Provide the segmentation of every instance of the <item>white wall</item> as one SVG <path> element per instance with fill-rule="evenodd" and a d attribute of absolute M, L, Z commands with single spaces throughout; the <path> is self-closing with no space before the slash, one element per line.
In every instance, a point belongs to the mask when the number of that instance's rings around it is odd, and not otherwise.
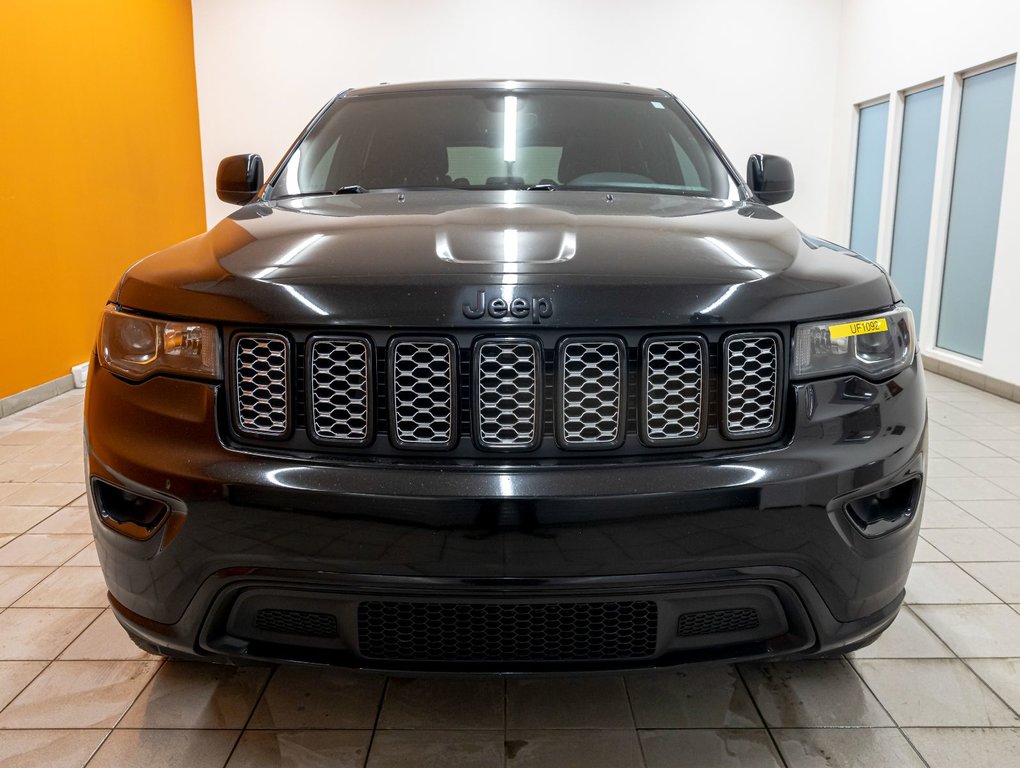
<path fill-rule="evenodd" d="M 221 156 L 248 151 L 261 153 L 271 169 L 313 114 L 336 93 L 348 87 L 390 82 L 451 78 L 565 78 L 628 82 L 670 89 L 700 117 L 741 172 L 751 152 L 767 152 L 789 156 L 797 174 L 798 194 L 780 209 L 807 231 L 824 236 L 829 218 L 833 94 L 836 77 L 840 0 L 730 0 L 716 3 L 703 0 L 503 0 L 388 0 L 193 0 L 197 76 L 208 220 L 211 225 L 233 208 L 215 199 L 214 172 Z"/>
<path fill-rule="evenodd" d="M 849 234 L 851 181 L 855 154 L 855 104 L 890 96 L 890 127 L 886 151 L 886 187 L 879 241 L 878 262 L 888 265 L 902 107 L 900 91 L 936 81 L 944 84 L 942 120 L 925 293 L 924 326 L 921 330 L 922 348 L 934 357 L 1020 386 L 1020 364 L 1015 331 L 1020 280 L 1020 219 L 1013 212 L 1020 210 L 1020 76 L 1015 83 L 1006 169 L 984 358 L 981 362 L 934 347 L 943 262 L 961 84 L 960 72 L 1015 55 L 1020 45 L 1020 3 L 1011 0 L 845 0 L 837 45 L 840 52 L 833 121 L 833 147 L 827 229 L 835 240 L 846 242 Z"/>

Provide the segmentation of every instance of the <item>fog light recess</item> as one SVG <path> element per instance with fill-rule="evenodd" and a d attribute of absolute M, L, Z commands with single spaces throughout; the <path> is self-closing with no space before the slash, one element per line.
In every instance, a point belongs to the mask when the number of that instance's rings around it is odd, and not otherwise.
<path fill-rule="evenodd" d="M 913 477 L 903 482 L 880 491 L 856 498 L 846 503 L 845 510 L 849 518 L 864 536 L 872 538 L 884 535 L 906 525 L 913 517 L 918 507 L 922 482 L 920 477 Z"/>
<path fill-rule="evenodd" d="M 94 500 L 100 520 L 108 527 L 130 538 L 141 540 L 150 539 L 169 514 L 169 506 L 161 501 L 136 494 L 97 478 L 92 478 L 91 482 Z"/>

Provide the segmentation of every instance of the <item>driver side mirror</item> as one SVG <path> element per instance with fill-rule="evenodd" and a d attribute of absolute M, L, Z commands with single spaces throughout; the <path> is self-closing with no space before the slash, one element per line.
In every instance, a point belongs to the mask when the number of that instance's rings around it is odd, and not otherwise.
<path fill-rule="evenodd" d="M 755 196 L 766 205 L 772 205 L 785 202 L 792 198 L 794 191 L 794 176 L 791 163 L 784 157 L 766 154 L 753 154 L 748 158 L 747 169 L 747 182 Z"/>
<path fill-rule="evenodd" d="M 238 205 L 243 205 L 251 202 L 263 184 L 264 173 L 262 158 L 257 154 L 241 154 L 225 157 L 219 164 L 216 177 L 216 189 L 218 198 L 225 202 Z"/>

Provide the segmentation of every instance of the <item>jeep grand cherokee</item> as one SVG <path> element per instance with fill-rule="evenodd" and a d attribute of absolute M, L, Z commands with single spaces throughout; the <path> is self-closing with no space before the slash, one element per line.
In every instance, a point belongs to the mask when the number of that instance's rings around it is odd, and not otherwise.
<path fill-rule="evenodd" d="M 526 673 L 668 666 L 692 661 L 807 656 L 845 651 L 873 640 L 896 616 L 916 541 L 925 465 L 926 407 L 912 317 L 885 272 L 860 256 L 802 233 L 770 207 L 793 195 L 791 165 L 776 155 L 752 155 L 744 181 L 695 118 L 668 92 L 637 87 L 563 82 L 443 82 L 350 90 L 334 98 L 312 121 L 265 184 L 258 155 L 227 157 L 218 168 L 218 195 L 241 207 L 207 233 L 144 259 L 127 271 L 104 311 L 85 405 L 90 514 L 113 608 L 127 631 L 145 649 L 177 657 L 296 661 L 388 670 Z"/>

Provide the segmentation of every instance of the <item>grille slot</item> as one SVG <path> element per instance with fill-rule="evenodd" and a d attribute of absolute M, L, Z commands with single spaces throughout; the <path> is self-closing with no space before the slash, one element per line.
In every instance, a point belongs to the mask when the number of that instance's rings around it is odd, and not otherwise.
<path fill-rule="evenodd" d="M 724 353 L 724 393 L 725 401 L 723 431 L 729 437 L 758 437 L 773 433 L 778 428 L 778 379 L 779 341 L 775 335 L 739 334 L 726 338 Z"/>
<path fill-rule="evenodd" d="M 237 427 L 243 432 L 263 437 L 282 437 L 286 435 L 290 427 L 289 408 L 289 343 L 285 337 L 276 334 L 238 336 L 234 343 L 234 378 Z"/>
<path fill-rule="evenodd" d="M 361 656 L 371 659 L 441 661 L 550 661 L 636 659 L 654 656 L 657 648 L 658 611 L 654 601 L 575 603 L 429 603 L 372 601 L 360 603 L 358 609 L 358 631 Z"/>
<path fill-rule="evenodd" d="M 314 439 L 326 442 L 365 445 L 371 437 L 371 381 L 372 349 L 366 340 L 352 337 L 314 339 L 306 348 L 310 409 L 309 425 Z"/>
<path fill-rule="evenodd" d="M 693 612 L 679 615 L 677 634 L 683 637 L 752 630 L 760 627 L 760 618 L 756 609 L 748 607 L 708 611 Z"/>
<path fill-rule="evenodd" d="M 476 441 L 480 447 L 502 449 L 529 449 L 538 444 L 540 418 L 539 395 L 541 391 L 541 353 L 537 343 L 527 340 L 501 340 L 495 341 L 483 341 L 476 346 L 474 356 L 475 395 L 474 400 Z"/>
<path fill-rule="evenodd" d="M 706 345 L 700 338 L 651 339 L 644 344 L 644 358 L 642 439 L 650 444 L 663 445 L 697 441 L 702 437 L 705 429 L 704 404 Z"/>
<path fill-rule="evenodd" d="M 558 439 L 563 446 L 575 448 L 613 448 L 621 444 L 624 438 L 625 396 L 624 348 L 618 339 L 586 339 L 582 340 L 565 340 L 560 344 L 559 359 L 560 371 L 559 388 Z"/>
<path fill-rule="evenodd" d="M 338 637 L 338 628 L 336 616 L 329 614 L 279 609 L 260 609 L 256 615 L 254 625 L 259 630 L 284 634 L 326 638 Z"/>
<path fill-rule="evenodd" d="M 395 340 L 391 345 L 390 372 L 391 408 L 391 435 L 397 447 L 442 449 L 452 447 L 456 438 L 455 426 L 457 422 L 455 366 L 456 350 L 448 339 L 416 339 Z"/>

